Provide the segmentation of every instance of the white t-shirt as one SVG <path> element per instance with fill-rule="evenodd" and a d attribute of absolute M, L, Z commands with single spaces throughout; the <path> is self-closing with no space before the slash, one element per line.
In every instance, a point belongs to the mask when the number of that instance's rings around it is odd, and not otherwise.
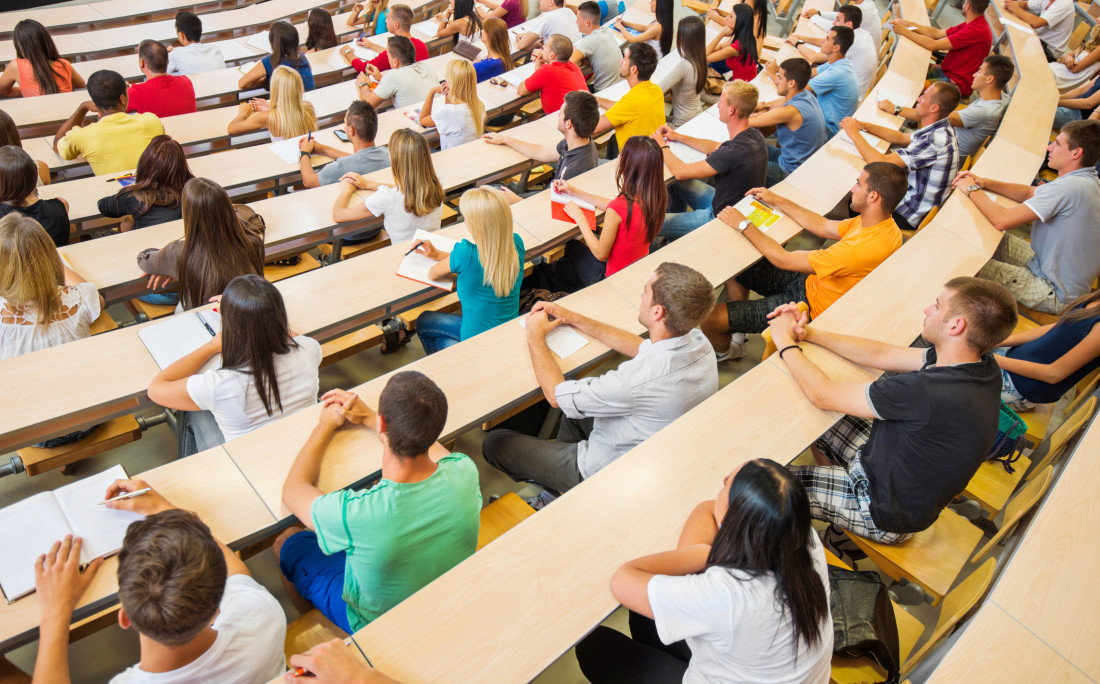
<path fill-rule="evenodd" d="M 538 30 L 541 42 L 545 45 L 549 38 L 555 34 L 560 34 L 568 38 L 575 45 L 580 41 L 581 35 L 576 24 L 577 17 L 572 10 L 567 7 L 562 7 L 542 15 L 542 22 Z"/>
<path fill-rule="evenodd" d="M 872 39 L 875 46 L 876 55 L 881 46 L 881 37 L 882 25 L 877 8 L 873 0 L 863 0 L 862 2 L 852 3 L 862 11 L 862 18 L 859 31 L 865 31 Z M 837 16 L 837 11 L 822 12 L 811 19 L 813 23 L 828 32 Z"/>
<path fill-rule="evenodd" d="M 316 403 L 319 386 L 318 368 L 322 359 L 321 345 L 307 336 L 298 336 L 293 339 L 299 345 L 287 353 L 275 356 L 275 369 L 282 410 L 273 404 L 273 414 L 268 416 L 256 388 L 254 379 L 250 374 L 230 369 L 219 368 L 189 377 L 187 381 L 187 393 L 200 409 L 212 412 L 226 441 L 239 437 L 281 417 Z"/>
<path fill-rule="evenodd" d="M 1065 93 L 1085 83 L 1100 72 L 1100 62 L 1094 63 L 1076 73 L 1071 72 L 1070 68 L 1059 62 L 1053 62 L 1049 64 L 1057 88 L 1060 93 Z M 1078 62 L 1083 60 L 1088 53 L 1088 50 L 1080 49 L 1075 53 L 1075 57 Z"/>
<path fill-rule="evenodd" d="M 829 682 L 833 640 L 832 622 L 827 613 L 821 627 L 821 639 L 811 648 L 800 640 L 797 653 L 793 647 L 795 636 L 789 612 L 781 612 L 775 597 L 776 582 L 772 574 L 750 579 L 741 572 L 712 566 L 700 575 L 676 576 L 655 575 L 649 582 L 647 591 L 660 639 L 667 644 L 686 639 L 692 654 L 683 682 L 689 684 L 822 684 Z M 815 533 L 811 532 L 811 555 L 825 589 L 826 602 L 829 594 L 827 567 L 823 549 Z"/>
<path fill-rule="evenodd" d="M 378 85 L 373 93 L 384 100 L 392 100 L 394 108 L 401 108 L 416 104 L 421 104 L 425 101 L 430 90 L 440 82 L 434 71 L 421 62 L 395 69 L 391 69 L 384 72 Z"/>
<path fill-rule="evenodd" d="M 13 305 L 0 296 L 0 359 L 6 359 L 90 336 L 89 326 L 101 314 L 98 291 L 93 283 L 85 282 L 59 288 L 61 307 L 53 322 L 44 327 L 37 325 L 37 314 L 33 306 L 26 308 Z"/>
<path fill-rule="evenodd" d="M 1027 10 L 1032 13 L 1047 21 L 1047 26 L 1035 29 L 1035 34 L 1042 42 L 1048 46 L 1055 57 L 1061 57 L 1068 49 L 1069 39 L 1074 27 L 1075 17 L 1074 3 L 1070 0 L 1028 0 Z"/>
<path fill-rule="evenodd" d="M 467 104 L 449 104 L 441 100 L 433 105 L 432 115 L 440 140 L 441 151 L 475 140 L 479 137 L 472 113 Z"/>
<path fill-rule="evenodd" d="M 139 665 L 134 665 L 111 679 L 111 684 L 192 684 L 198 682 L 235 682 L 243 684 L 267 682 L 282 675 L 285 670 L 283 647 L 286 635 L 286 619 L 279 603 L 269 592 L 248 575 L 239 574 L 228 577 L 220 606 L 220 611 L 213 624 L 217 637 L 209 649 L 191 663 L 170 672 L 150 673 L 141 670 Z"/>
<path fill-rule="evenodd" d="M 168 55 L 168 63 L 167 74 L 172 75 L 186 75 L 218 70 L 226 68 L 224 57 L 220 49 L 216 46 L 198 43 L 191 43 L 186 46 L 174 48 Z"/>
<path fill-rule="evenodd" d="M 375 216 L 384 216 L 384 225 L 391 242 L 395 244 L 410 240 L 417 230 L 436 231 L 441 227 L 441 207 L 423 216 L 414 216 L 405 210 L 403 193 L 394 186 L 381 185 L 376 192 L 364 201 L 366 208 Z"/>
<path fill-rule="evenodd" d="M 852 63 L 860 90 L 861 97 L 865 95 L 869 89 L 878 66 L 877 52 L 874 47 L 874 43 L 869 34 L 861 30 L 856 30 L 854 34 L 854 41 L 846 56 Z"/>

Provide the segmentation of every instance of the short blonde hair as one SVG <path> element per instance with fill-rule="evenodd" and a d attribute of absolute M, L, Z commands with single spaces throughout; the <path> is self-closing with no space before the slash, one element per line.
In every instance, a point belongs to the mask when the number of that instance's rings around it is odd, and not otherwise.
<path fill-rule="evenodd" d="M 726 103 L 733 106 L 740 118 L 748 118 L 756 109 L 759 97 L 759 92 L 755 86 L 742 80 L 735 80 L 723 86 L 722 97 Z"/>
<path fill-rule="evenodd" d="M 514 244 L 513 219 L 510 207 L 502 193 L 487 187 L 469 189 L 460 198 L 460 209 L 473 242 L 477 245 L 479 261 L 484 273 L 483 284 L 492 288 L 495 294 L 502 298 L 510 295 L 517 286 L 516 280 L 520 272 L 519 256 Z"/>

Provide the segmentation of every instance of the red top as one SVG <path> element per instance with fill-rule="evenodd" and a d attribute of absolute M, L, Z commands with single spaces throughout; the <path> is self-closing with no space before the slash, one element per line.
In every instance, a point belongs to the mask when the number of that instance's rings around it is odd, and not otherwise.
<path fill-rule="evenodd" d="M 741 79 L 746 82 L 750 82 L 757 76 L 757 64 L 751 60 L 744 62 L 740 61 L 743 55 L 739 55 L 735 57 L 731 57 L 726 60 L 726 66 L 731 69 L 730 81 Z M 740 51 L 740 45 L 739 41 L 735 41 L 729 46 Z"/>
<path fill-rule="evenodd" d="M 127 112 L 152 113 L 160 118 L 196 112 L 196 97 L 193 84 L 186 76 L 161 75 L 129 86 Z"/>
<path fill-rule="evenodd" d="M 417 62 L 428 59 L 429 55 L 426 45 L 423 41 L 415 38 L 411 38 L 415 52 L 415 58 Z M 381 71 L 385 71 L 391 68 L 388 57 L 388 52 L 384 50 L 372 60 L 368 63 L 373 65 Z M 367 65 L 366 61 L 357 58 L 352 60 L 352 67 L 359 73 L 366 71 Z"/>
<path fill-rule="evenodd" d="M 579 90 L 588 91 L 588 87 L 584 76 L 579 68 L 575 64 L 568 62 L 549 62 L 538 68 L 524 83 L 525 88 L 530 92 L 540 92 L 542 110 L 547 114 L 555 112 L 563 105 L 565 94 Z"/>
<path fill-rule="evenodd" d="M 621 195 L 608 203 L 608 211 L 614 211 L 621 219 L 617 234 L 606 263 L 605 275 L 609 276 L 641 259 L 649 254 L 650 245 L 644 220 L 644 212 L 640 203 L 636 202 L 631 203 L 630 220 L 627 224 L 627 199 Z"/>
<path fill-rule="evenodd" d="M 953 47 L 948 51 L 941 65 L 941 70 L 959 89 L 964 98 L 971 96 L 973 77 L 986 57 L 990 54 L 993 39 L 992 32 L 983 14 L 970 22 L 965 22 L 949 28 L 945 32 Z"/>
<path fill-rule="evenodd" d="M 17 67 L 20 91 L 23 98 L 38 96 L 44 94 L 34 76 L 33 68 L 29 60 L 21 58 L 15 60 Z M 59 93 L 72 92 L 72 67 L 70 61 L 63 59 L 53 61 L 52 66 Z"/>

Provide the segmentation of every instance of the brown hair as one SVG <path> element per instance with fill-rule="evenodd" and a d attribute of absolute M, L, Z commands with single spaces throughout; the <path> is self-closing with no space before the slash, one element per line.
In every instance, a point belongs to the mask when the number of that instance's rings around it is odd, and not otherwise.
<path fill-rule="evenodd" d="M 38 176 L 37 164 L 23 148 L 8 145 L 0 149 L 0 203 L 5 203 L 10 205 L 14 208 L 22 207 L 24 200 L 36 191 Z"/>
<path fill-rule="evenodd" d="M 883 211 L 893 212 L 905 195 L 908 188 L 908 178 L 906 172 L 894 164 L 887 162 L 872 162 L 863 166 L 868 175 L 867 182 L 867 189 L 878 193 L 881 199 Z"/>
<path fill-rule="evenodd" d="M 17 212 L 11 212 L 0 220 L 0 296 L 15 306 L 33 306 L 37 319 L 37 324 L 44 327 L 53 321 L 62 308 L 58 289 L 64 285 L 64 272 L 61 261 L 53 241 L 38 222 Z"/>
<path fill-rule="evenodd" d="M 339 42 L 335 32 L 331 14 L 323 8 L 316 7 L 309 12 L 307 20 L 308 32 L 306 42 L 307 50 L 322 50 L 334 47 Z"/>
<path fill-rule="evenodd" d="M 18 22 L 14 29 L 12 38 L 17 58 L 27 59 L 31 64 L 33 76 L 42 94 L 55 94 L 61 91 L 56 81 L 55 65 L 59 62 L 60 56 L 55 43 L 46 28 L 39 22 L 32 19 L 25 19 Z"/>
<path fill-rule="evenodd" d="M 483 40 L 487 47 L 499 56 L 506 71 L 511 71 L 514 67 L 514 62 L 511 53 L 510 40 L 506 24 L 501 18 L 491 17 L 484 22 L 483 29 Z"/>
<path fill-rule="evenodd" d="M 22 148 L 21 139 L 16 125 L 14 121 L 8 113 L 0 109 L 0 146 L 5 146 L 9 145 Z"/>
<path fill-rule="evenodd" d="M 193 513 L 173 508 L 129 524 L 118 559 L 117 581 L 120 603 L 134 627 L 140 634 L 166 646 L 178 646 L 191 642 L 217 615 L 227 578 L 227 565 L 221 549 L 206 525 Z"/>
<path fill-rule="evenodd" d="M 442 432 L 448 412 L 447 400 L 441 389 L 428 377 L 416 371 L 402 371 L 393 375 L 385 385 L 379 399 L 379 414 L 385 423 L 387 443 L 391 452 L 401 458 L 411 458 L 426 453 Z"/>
<path fill-rule="evenodd" d="M 1011 59 L 1003 55 L 990 55 L 983 60 L 987 68 L 987 72 L 993 76 L 995 85 L 1002 90 L 1006 87 L 1013 75 L 1015 70 L 1015 66 Z"/>
<path fill-rule="evenodd" d="M 1056 325 L 1068 324 L 1074 322 L 1095 317 L 1100 311 L 1094 307 L 1090 309 L 1088 305 L 1100 300 L 1100 289 L 1078 297 L 1067 304 L 1062 311 L 1061 316 Z"/>
<path fill-rule="evenodd" d="M 700 323 L 711 311 L 715 302 L 715 295 L 713 286 L 701 273 L 687 266 L 671 262 L 664 262 L 656 268 L 657 277 L 651 285 L 652 301 L 665 309 L 664 325 L 672 334 L 677 336 L 686 334 Z"/>
<path fill-rule="evenodd" d="M 147 68 L 154 73 L 158 74 L 162 74 L 166 73 L 169 59 L 167 50 L 163 44 L 158 41 L 150 39 L 146 39 L 139 44 L 138 51 L 140 58 L 144 61 Z"/>
<path fill-rule="evenodd" d="M 956 277 L 946 282 L 945 287 L 953 293 L 948 306 L 948 315 L 956 315 L 961 313 L 967 322 L 966 342 L 975 350 L 982 354 L 991 350 L 1011 333 L 1017 323 L 1017 307 L 1015 299 L 1003 285 L 992 281 L 974 277 Z"/>
<path fill-rule="evenodd" d="M 144 214 L 153 206 L 172 208 L 180 205 L 184 185 L 194 177 L 188 165 L 185 153 L 181 145 L 169 136 L 163 134 L 154 137 L 139 158 L 135 173 L 135 182 L 120 192 L 132 192 L 140 205 L 140 213 Z"/>
<path fill-rule="evenodd" d="M 940 82 L 934 82 L 929 88 L 928 95 L 931 102 L 939 107 L 938 111 L 939 119 L 947 118 L 955 109 L 958 105 L 961 98 L 961 94 L 957 86 L 952 83 Z"/>
<path fill-rule="evenodd" d="M 1100 159 L 1100 122 L 1093 120 L 1086 119 L 1077 121 L 1072 121 L 1064 125 L 1061 130 L 1066 136 L 1067 145 L 1070 151 L 1080 148 L 1083 152 L 1079 162 L 1082 168 L 1094 167 Z"/>
<path fill-rule="evenodd" d="M 395 184 L 404 197 L 403 206 L 406 212 L 415 216 L 425 216 L 440 208 L 446 196 L 433 165 L 430 148 L 424 136 L 410 129 L 398 128 L 392 132 L 388 144 L 391 160 L 391 169 Z"/>
<path fill-rule="evenodd" d="M 649 136 L 631 136 L 624 145 L 617 164 L 616 181 L 619 195 L 626 199 L 627 211 L 620 233 L 629 225 L 634 210 L 641 210 L 646 231 L 646 242 L 651 243 L 661 229 L 665 216 L 668 200 L 668 192 L 664 180 L 664 164 L 660 146 Z"/>

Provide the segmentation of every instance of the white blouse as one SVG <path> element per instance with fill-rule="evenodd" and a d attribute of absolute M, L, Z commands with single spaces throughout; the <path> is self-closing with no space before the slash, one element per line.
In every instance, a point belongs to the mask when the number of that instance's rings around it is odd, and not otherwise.
<path fill-rule="evenodd" d="M 84 282 L 73 285 L 59 287 L 62 308 L 55 314 L 54 319 L 44 326 L 38 325 L 37 311 L 33 305 L 21 306 L 7 301 L 4 297 L 0 297 L 0 359 L 6 359 L 80 339 L 90 337 L 90 325 L 101 313 L 98 291 L 93 283 Z"/>

